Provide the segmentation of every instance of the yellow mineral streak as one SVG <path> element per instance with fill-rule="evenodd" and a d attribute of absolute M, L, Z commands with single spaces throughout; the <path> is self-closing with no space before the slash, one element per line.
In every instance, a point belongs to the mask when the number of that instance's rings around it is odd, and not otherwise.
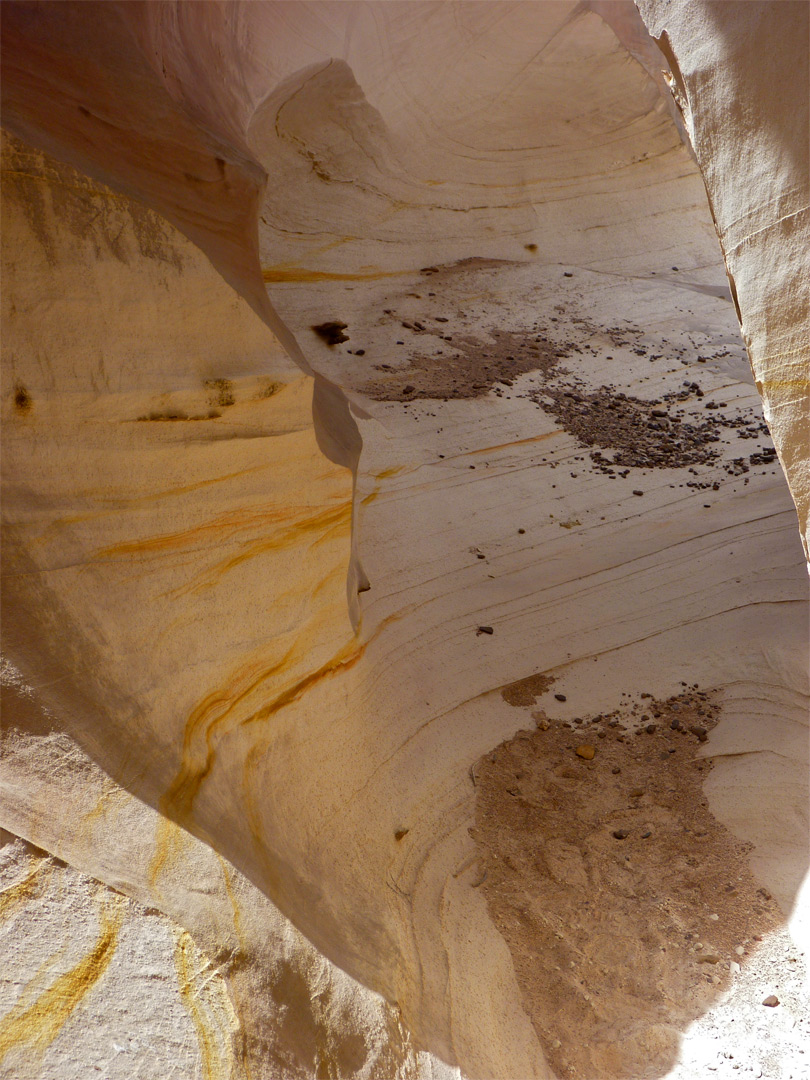
<path fill-rule="evenodd" d="M 217 853 L 217 858 L 221 867 L 226 893 L 232 909 L 234 930 L 239 946 L 239 950 L 232 959 L 232 964 L 238 957 L 240 961 L 249 956 L 249 946 L 245 934 L 242 916 L 237 900 L 227 862 Z M 249 1030 L 254 1024 L 252 1003 L 250 997 L 240 990 L 238 981 L 231 978 L 228 983 L 237 1022 L 243 1030 Z M 245 1072 L 246 1080 L 253 1080 L 254 1075 L 244 1038 L 237 1043 L 240 1063 Z"/>
<path fill-rule="evenodd" d="M 227 1080 L 234 1074 L 234 1063 L 231 1045 L 231 1033 L 238 1025 L 223 979 L 216 970 L 211 970 L 210 962 L 197 948 L 187 931 L 177 931 L 175 935 L 174 959 L 178 977 L 180 995 L 195 1027 L 202 1057 L 202 1073 L 204 1080 Z"/>
<path fill-rule="evenodd" d="M 95 826 L 106 820 L 119 807 L 123 806 L 126 801 L 126 793 L 110 778 L 105 776 L 102 782 L 102 791 L 96 804 L 79 819 L 79 828 L 84 832 L 91 835 Z"/>
<path fill-rule="evenodd" d="M 467 452 L 471 455 L 480 455 L 506 449 L 544 441 L 559 436 L 560 431 L 554 431 L 535 436 L 533 436 L 511 442 L 504 443 L 486 447 Z M 460 457 L 467 456 L 467 453 L 460 455 L 455 455 Z"/>
<path fill-rule="evenodd" d="M 411 271 L 381 271 L 370 273 L 342 273 L 310 270 L 294 267 L 274 267 L 262 269 L 263 280 L 267 283 L 308 283 L 328 281 L 366 281 L 401 276 Z"/>
<path fill-rule="evenodd" d="M 158 881 L 163 872 L 174 865 L 185 843 L 186 834 L 183 829 L 173 821 L 165 817 L 159 816 L 155 830 L 155 844 L 153 857 L 150 863 L 148 879 L 151 887 L 160 892 Z"/>
<path fill-rule="evenodd" d="M 14 910 L 25 903 L 42 895 L 47 882 L 52 864 L 48 860 L 43 858 L 35 868 L 20 882 L 0 892 L 0 920 L 10 917 Z"/>
<path fill-rule="evenodd" d="M 0 1061 L 15 1047 L 27 1045 L 40 1054 L 52 1042 L 77 1006 L 104 974 L 116 950 L 119 932 L 124 916 L 126 901 L 123 896 L 113 895 L 102 902 L 99 914 L 101 932 L 97 942 L 87 955 L 74 967 L 57 978 L 55 982 L 29 1005 L 29 996 L 24 992 L 20 1000 L 0 1021 Z"/>

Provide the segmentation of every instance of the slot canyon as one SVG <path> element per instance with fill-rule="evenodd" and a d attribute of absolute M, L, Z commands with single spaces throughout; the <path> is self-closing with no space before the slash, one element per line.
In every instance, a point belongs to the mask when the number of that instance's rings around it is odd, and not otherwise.
<path fill-rule="evenodd" d="M 7 0 L 2 3 L 2 764 L 0 768 L 0 1078 L 15 1080 L 697 1080 L 712 1078 L 810 1079 L 810 846 L 808 542 L 810 499 L 810 4 L 796 0 Z"/>

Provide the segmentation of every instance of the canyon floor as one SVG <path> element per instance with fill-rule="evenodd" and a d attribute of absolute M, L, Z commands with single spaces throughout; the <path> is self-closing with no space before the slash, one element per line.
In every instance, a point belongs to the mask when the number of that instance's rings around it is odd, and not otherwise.
<path fill-rule="evenodd" d="M 333 288 L 321 309 L 286 287 L 273 298 L 292 325 L 337 320 L 343 340 L 318 363 L 353 394 L 364 440 L 357 499 L 361 559 L 372 586 L 362 597 L 364 631 L 388 617 L 394 595 L 413 626 L 411 669 L 427 700 L 448 678 L 470 684 L 482 670 L 492 690 L 456 706 L 476 746 L 485 702 L 515 734 L 471 764 L 468 777 L 476 821 L 454 871 L 478 892 L 509 947 L 523 1002 L 556 1075 L 587 1080 L 597 1076 L 692 1078 L 712 1071 L 798 1078 L 808 1074 L 806 940 L 798 895 L 806 865 L 806 828 L 794 814 L 806 749 L 802 728 L 806 622 L 799 602 L 807 589 L 789 496 L 762 416 L 728 292 L 714 272 L 668 272 L 638 280 L 564 265 L 537 271 L 530 263 L 475 259 L 426 269 L 405 284 Z M 793 672 L 785 682 L 767 672 L 780 647 Z M 415 640 L 422 633 L 441 660 L 428 659 Z M 793 939 L 784 929 L 795 903 Z M 771 992 L 780 998 L 776 1008 L 761 1004 Z M 430 613 L 444 603 L 442 625 Z M 515 668 L 534 672 L 511 682 Z"/>

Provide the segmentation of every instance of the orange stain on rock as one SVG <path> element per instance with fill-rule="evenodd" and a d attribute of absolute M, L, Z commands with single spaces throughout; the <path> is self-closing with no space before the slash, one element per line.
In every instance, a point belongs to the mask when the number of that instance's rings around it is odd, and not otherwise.
<path fill-rule="evenodd" d="M 469 455 L 478 455 L 502 450 L 533 443 L 544 441 L 553 437 L 560 435 L 560 431 L 555 430 L 544 434 L 514 441 L 509 443 L 499 444 L 471 451 Z"/>
<path fill-rule="evenodd" d="M 279 551 L 298 543 L 311 534 L 315 534 L 310 543 L 319 544 L 335 535 L 345 534 L 348 538 L 351 526 L 351 502 L 342 502 L 338 506 L 320 510 L 314 514 L 300 519 L 288 527 L 255 540 L 243 542 L 242 549 L 238 554 L 222 560 L 196 575 L 190 582 L 168 594 L 174 597 L 200 592 L 216 585 L 223 576 L 243 563 L 258 556 L 274 551 Z"/>
<path fill-rule="evenodd" d="M 353 637 L 328 660 L 316 668 L 285 683 L 285 674 L 305 664 L 313 649 L 323 637 L 333 619 L 333 612 L 327 608 L 285 647 L 278 643 L 283 651 L 269 664 L 266 658 L 243 667 L 224 684 L 207 694 L 191 713 L 185 725 L 180 768 L 159 803 L 163 813 L 184 825 L 191 823 L 193 805 L 201 786 L 214 768 L 218 743 L 232 730 L 246 725 L 268 720 L 277 712 L 298 699 L 317 682 L 351 666 L 358 660 L 365 647 Z M 160 844 L 152 865 L 153 880 L 172 855 L 171 844 Z"/>
<path fill-rule="evenodd" d="M 291 507 L 229 511 L 188 529 L 132 541 L 127 541 L 101 549 L 93 557 L 99 561 L 140 554 L 150 554 L 173 550 L 183 550 L 206 542 L 219 545 L 227 538 L 247 529 L 267 529 L 273 526 L 284 526 L 279 533 L 261 542 L 269 547 L 283 547 L 295 542 L 304 534 L 319 530 L 334 523 L 334 519 L 350 515 L 350 505 L 342 502 L 339 507 L 308 514 L 310 507 Z"/>

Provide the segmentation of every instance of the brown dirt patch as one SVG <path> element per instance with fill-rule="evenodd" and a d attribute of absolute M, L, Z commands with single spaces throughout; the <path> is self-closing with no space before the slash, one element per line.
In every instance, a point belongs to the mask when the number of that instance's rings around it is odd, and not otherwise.
<path fill-rule="evenodd" d="M 537 698 L 546 693 L 555 681 L 553 677 L 541 674 L 537 674 L 510 684 L 502 688 L 501 693 L 503 698 L 508 704 L 519 707 L 533 705 Z"/>
<path fill-rule="evenodd" d="M 701 784 L 712 764 L 696 758 L 696 751 L 718 719 L 719 709 L 709 695 L 693 689 L 665 701 L 648 700 L 570 725 L 537 713 L 539 730 L 519 733 L 476 764 L 477 802 L 473 836 L 481 854 L 484 890 L 490 915 L 509 946 L 525 1008 L 559 1077 L 593 1080 L 598 1077 L 661 1077 L 676 1061 L 679 1035 L 729 983 L 729 963 L 739 961 L 738 946 L 751 950 L 756 939 L 783 921 L 775 902 L 752 877 L 746 859 L 749 848 L 739 842 L 710 814 Z"/>
<path fill-rule="evenodd" d="M 433 351 L 412 357 L 407 367 L 394 369 L 391 365 L 374 365 L 381 375 L 359 387 L 360 391 L 375 400 L 396 401 L 411 401 L 420 399 L 443 400 L 481 397 L 494 388 L 510 387 L 519 375 L 538 370 L 549 376 L 567 350 L 537 333 L 519 333 L 496 329 L 491 330 L 492 342 L 484 342 L 458 334 L 446 334 L 443 327 L 433 325 L 438 319 L 420 321 L 409 321 L 402 324 L 409 332 L 439 334 L 452 345 L 452 352 Z"/>

